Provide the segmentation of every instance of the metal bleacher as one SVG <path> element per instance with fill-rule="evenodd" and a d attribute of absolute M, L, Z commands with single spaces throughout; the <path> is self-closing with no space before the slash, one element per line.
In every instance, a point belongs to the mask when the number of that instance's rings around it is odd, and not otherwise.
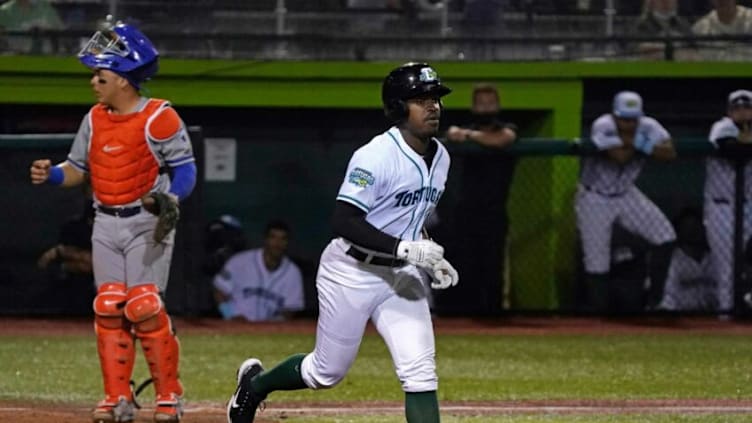
<path fill-rule="evenodd" d="M 636 1 L 594 0 L 587 11 L 576 9 L 581 0 L 544 1 L 537 0 L 402 0 L 403 8 L 388 8 L 385 1 L 369 2 L 381 7 L 351 7 L 351 0 L 50 0 L 66 23 L 66 30 L 29 33 L 5 33 L 9 37 L 52 36 L 60 47 L 48 54 L 69 54 L 108 13 L 119 19 L 135 23 L 148 33 L 164 56 L 195 58 L 356 60 L 392 60 L 404 57 L 419 57 L 429 60 L 527 61 L 536 60 L 606 60 L 631 58 L 630 37 L 640 36 L 631 31 L 638 19 Z M 482 5 L 472 10 L 471 4 Z"/>

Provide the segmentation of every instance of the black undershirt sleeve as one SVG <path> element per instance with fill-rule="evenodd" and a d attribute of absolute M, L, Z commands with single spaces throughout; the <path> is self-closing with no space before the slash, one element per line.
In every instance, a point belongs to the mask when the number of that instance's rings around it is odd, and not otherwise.
<path fill-rule="evenodd" d="M 336 201 L 335 207 L 332 219 L 332 226 L 335 234 L 357 245 L 376 251 L 388 254 L 394 255 L 400 239 L 391 236 L 379 230 L 366 221 L 366 213 L 357 207 L 344 201 Z"/>

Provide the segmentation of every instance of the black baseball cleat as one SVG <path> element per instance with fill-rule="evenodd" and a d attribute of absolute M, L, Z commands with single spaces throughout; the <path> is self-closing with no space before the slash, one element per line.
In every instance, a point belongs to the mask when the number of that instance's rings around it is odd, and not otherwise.
<path fill-rule="evenodd" d="M 228 423 L 253 423 L 256 412 L 259 406 L 266 397 L 258 394 L 253 391 L 251 387 L 251 380 L 258 374 L 263 371 L 262 363 L 257 359 L 253 358 L 249 358 L 242 363 L 237 372 L 237 387 L 235 393 L 230 399 L 227 406 L 227 419 Z"/>

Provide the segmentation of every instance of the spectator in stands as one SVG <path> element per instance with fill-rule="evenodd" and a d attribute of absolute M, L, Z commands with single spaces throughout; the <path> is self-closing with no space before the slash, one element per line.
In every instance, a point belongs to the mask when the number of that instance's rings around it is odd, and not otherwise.
<path fill-rule="evenodd" d="M 542 3 L 552 3 L 556 5 L 556 13 L 561 14 L 569 14 L 574 12 L 584 14 L 603 14 L 609 6 L 609 0 L 572 0 L 568 1 L 554 0 L 547 0 Z M 640 14 L 640 2 L 635 0 L 612 0 L 614 10 L 617 14 L 634 16 Z M 542 2 L 539 0 L 533 0 L 537 3 Z"/>
<path fill-rule="evenodd" d="M 674 220 L 674 225 L 677 235 L 677 243 L 673 251 L 664 289 L 663 297 L 657 308 L 661 310 L 677 311 L 684 310 L 690 311 L 713 310 L 717 309 L 717 302 L 715 296 L 716 284 L 713 278 L 712 261 L 708 244 L 705 234 L 701 212 L 694 208 L 684 208 Z"/>
<path fill-rule="evenodd" d="M 463 31 L 467 34 L 490 35 L 498 31 L 503 28 L 501 19 L 502 11 L 502 0 L 466 0 L 464 6 Z"/>
<path fill-rule="evenodd" d="M 301 269 L 286 256 L 289 239 L 290 229 L 285 222 L 275 220 L 268 223 L 265 228 L 263 247 L 237 253 L 229 259 L 219 274 L 214 278 L 215 296 L 221 315 L 226 319 L 243 319 L 249 321 L 283 320 L 293 317 L 294 313 L 304 309 L 304 296 Z"/>
<path fill-rule="evenodd" d="M 442 245 L 447 245 L 446 256 L 472 284 L 458 285 L 449 292 L 436 292 L 435 305 L 438 313 L 463 311 L 452 308 L 466 304 L 477 303 L 476 312 L 486 314 L 500 313 L 503 300 L 503 267 L 508 228 L 506 202 L 516 162 L 514 156 L 498 154 L 517 140 L 517 126 L 502 120 L 500 115 L 501 105 L 499 92 L 494 85 L 483 83 L 475 86 L 472 93 L 471 122 L 462 126 L 450 125 L 446 135 L 448 142 L 461 145 L 469 153 L 453 157 L 453 168 L 459 169 L 454 177 L 459 178 L 458 198 L 453 207 L 441 205 L 438 211 L 440 222 L 436 237 Z"/>
<path fill-rule="evenodd" d="M 678 0 L 644 0 L 643 11 L 636 25 L 634 33 L 646 36 L 653 36 L 665 38 L 676 37 L 687 37 L 692 35 L 692 29 L 690 23 L 678 14 Z M 669 40 L 665 41 L 653 41 L 638 44 L 638 50 L 642 59 L 649 59 L 684 60 L 692 58 L 694 50 L 684 45 L 684 43 Z"/>
<path fill-rule="evenodd" d="M 692 28 L 693 33 L 700 36 L 714 36 L 748 34 L 752 33 L 752 9 L 737 4 L 736 0 L 713 0 L 714 9 L 696 22 Z M 752 58 L 752 52 L 745 41 L 704 41 L 700 46 L 700 52 L 702 57 L 707 60 L 736 60 Z"/>
<path fill-rule="evenodd" d="M 92 260 L 92 247 L 91 240 L 94 217 L 94 210 L 91 197 L 91 189 L 86 185 L 84 207 L 81 213 L 64 223 L 60 230 L 57 243 L 41 254 L 37 261 L 37 266 L 41 269 L 50 271 L 50 277 L 54 279 L 55 285 L 61 288 L 56 296 L 60 310 L 67 313 L 89 315 L 91 311 L 91 305 L 96 294 L 96 289 L 93 277 Z"/>
<path fill-rule="evenodd" d="M 402 12 L 402 0 L 346 0 L 346 9 L 352 12 L 348 18 L 351 32 L 357 34 L 368 34 L 384 32 L 385 26 L 384 13 L 392 11 L 398 11 Z M 358 60 L 365 60 L 366 56 L 367 44 L 356 46 L 356 51 L 355 55 Z"/>
<path fill-rule="evenodd" d="M 30 36 L 24 37 L 17 36 L 6 37 L 5 48 L 14 53 L 28 53 L 32 54 L 53 53 L 57 51 L 57 43 L 55 39 L 51 40 L 42 39 L 38 33 L 41 30 L 59 30 L 64 28 L 63 23 L 54 7 L 46 0 L 9 0 L 0 6 L 0 31 L 28 31 Z"/>

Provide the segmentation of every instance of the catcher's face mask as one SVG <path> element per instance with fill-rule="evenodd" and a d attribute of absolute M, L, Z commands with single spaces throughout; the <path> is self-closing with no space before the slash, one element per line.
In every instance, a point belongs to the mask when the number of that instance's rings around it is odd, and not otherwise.
<path fill-rule="evenodd" d="M 109 15 L 106 23 L 95 33 L 78 54 L 79 60 L 87 67 L 91 69 L 107 69 L 117 73 L 128 80 L 138 90 L 141 83 L 149 79 L 158 71 L 158 58 L 159 54 L 149 39 L 134 26 L 120 22 L 113 23 Z"/>
<path fill-rule="evenodd" d="M 113 54 L 122 57 L 126 57 L 131 51 L 128 45 L 124 43 L 116 32 L 112 31 L 97 31 L 78 54 L 79 57 L 90 55 L 98 56 L 106 54 Z"/>

